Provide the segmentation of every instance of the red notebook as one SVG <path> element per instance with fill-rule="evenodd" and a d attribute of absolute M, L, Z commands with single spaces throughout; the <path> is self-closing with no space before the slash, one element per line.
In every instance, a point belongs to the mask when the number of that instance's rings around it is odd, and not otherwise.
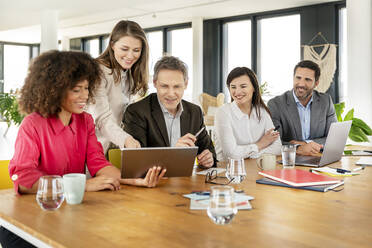
<path fill-rule="evenodd" d="M 259 172 L 259 174 L 266 177 L 295 187 L 319 185 L 330 184 L 340 183 L 341 181 L 334 178 L 323 175 L 320 175 L 312 173 L 311 172 L 299 169 L 279 169 L 275 170 L 268 170 Z"/>

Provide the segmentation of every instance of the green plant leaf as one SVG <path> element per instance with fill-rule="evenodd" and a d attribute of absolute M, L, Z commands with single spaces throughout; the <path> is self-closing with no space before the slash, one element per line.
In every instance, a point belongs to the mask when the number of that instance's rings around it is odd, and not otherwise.
<path fill-rule="evenodd" d="M 16 96 L 8 93 L 4 93 L 0 94 L 0 114 L 2 118 L 7 124 L 9 127 L 13 122 L 13 124 L 18 125 L 21 123 L 24 117 L 19 111 L 18 108 L 18 104 Z"/>
<path fill-rule="evenodd" d="M 336 116 L 337 116 L 337 119 L 340 123 L 342 120 L 342 114 L 344 111 L 345 106 L 345 102 L 341 102 L 341 103 L 334 104 Z"/>
<path fill-rule="evenodd" d="M 354 115 L 354 108 L 352 108 L 352 109 L 348 111 L 348 112 L 345 116 L 343 121 L 348 121 L 353 119 Z"/>
<path fill-rule="evenodd" d="M 353 120 L 352 124 L 360 128 L 364 133 L 364 134 L 368 135 L 372 135 L 372 131 L 371 127 L 370 127 L 362 120 L 358 118 L 354 118 L 351 120 Z"/>
<path fill-rule="evenodd" d="M 369 140 L 368 138 L 362 130 L 362 129 L 354 125 L 352 125 L 349 134 L 349 138 L 352 140 L 356 142 L 368 142 Z"/>

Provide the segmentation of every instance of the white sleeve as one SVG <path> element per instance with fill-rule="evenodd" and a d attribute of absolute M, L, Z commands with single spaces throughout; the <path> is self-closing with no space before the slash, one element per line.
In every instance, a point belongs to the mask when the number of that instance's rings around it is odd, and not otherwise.
<path fill-rule="evenodd" d="M 225 157 L 242 158 L 246 158 L 254 156 L 258 153 L 258 149 L 257 145 L 253 143 L 245 145 L 237 145 L 237 142 L 233 132 L 231 114 L 225 112 L 224 108 L 220 107 L 217 111 L 215 118 L 215 124 L 217 137 L 220 143 L 222 151 Z"/>
<path fill-rule="evenodd" d="M 266 153 L 277 155 L 280 155 L 281 153 L 281 145 L 280 137 L 267 147 L 263 149 L 260 151 L 260 155 Z M 273 122 L 270 116 L 266 111 L 265 109 L 261 109 L 261 113 L 263 113 L 262 117 L 262 121 L 264 121 L 265 131 L 265 133 L 270 129 L 274 128 Z"/>
<path fill-rule="evenodd" d="M 108 99 L 108 93 L 107 88 L 109 83 L 115 83 L 113 82 L 108 82 L 104 76 L 103 76 L 99 87 L 96 92 L 95 99 L 95 104 L 90 105 L 88 112 L 92 115 L 95 122 L 96 128 L 102 137 L 103 136 L 108 140 L 121 148 L 124 148 L 125 139 L 130 136 L 130 135 L 123 130 L 118 123 L 119 116 L 115 117 L 113 113 L 110 105 Z M 116 99 L 119 101 L 124 99 Z"/>

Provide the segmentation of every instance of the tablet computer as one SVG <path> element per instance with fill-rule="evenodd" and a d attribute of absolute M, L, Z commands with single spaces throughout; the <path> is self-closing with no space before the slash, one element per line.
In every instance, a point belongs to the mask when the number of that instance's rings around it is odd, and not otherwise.
<path fill-rule="evenodd" d="M 193 168 L 198 149 L 198 147 L 149 147 L 145 148 L 125 148 L 121 150 L 121 178 L 140 178 L 145 176 L 149 168 L 155 166 L 159 166 L 167 169 L 164 177 L 187 177 L 192 175 Z"/>

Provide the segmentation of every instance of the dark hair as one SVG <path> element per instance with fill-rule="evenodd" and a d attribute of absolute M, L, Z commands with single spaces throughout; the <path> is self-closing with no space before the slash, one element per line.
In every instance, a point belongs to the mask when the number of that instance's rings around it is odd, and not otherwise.
<path fill-rule="evenodd" d="M 88 101 L 93 102 L 94 93 L 100 82 L 101 71 L 98 65 L 90 55 L 82 52 L 64 51 L 60 51 L 53 50 L 44 53 L 34 59 L 30 64 L 24 86 L 22 87 L 19 102 L 21 111 L 27 114 L 34 112 L 38 113 L 45 117 L 55 115 L 61 111 L 61 104 L 66 95 L 67 90 L 74 88 L 80 81 L 87 80 L 89 84 L 88 88 L 89 92 Z"/>
<path fill-rule="evenodd" d="M 111 74 L 113 74 L 115 83 L 119 83 L 121 80 L 121 72 L 123 69 L 117 61 L 116 61 L 112 47 L 113 44 L 123 37 L 130 36 L 140 40 L 142 44 L 142 48 L 140 58 L 136 62 L 129 70 L 131 74 L 134 83 L 130 85 L 130 90 L 131 94 L 136 94 L 138 91 L 141 95 L 145 95 L 148 89 L 149 71 L 148 73 L 149 48 L 145 32 L 143 30 L 138 23 L 132 21 L 122 20 L 116 24 L 111 33 L 110 36 L 107 48 L 105 50 L 97 59 L 98 62 L 111 69 Z"/>
<path fill-rule="evenodd" d="M 261 120 L 261 113 L 260 108 L 263 107 L 269 114 L 271 117 L 271 114 L 269 110 L 263 100 L 262 100 L 258 81 L 256 76 L 254 72 L 248 68 L 246 67 L 235 67 L 229 74 L 227 78 L 227 86 L 230 91 L 230 85 L 231 83 L 234 79 L 244 75 L 248 76 L 251 82 L 254 89 L 253 95 L 252 98 L 252 106 L 255 108 L 258 119 Z M 231 101 L 233 101 L 233 99 L 231 96 Z"/>
<path fill-rule="evenodd" d="M 165 56 L 156 62 L 156 63 L 154 67 L 154 71 L 153 80 L 156 81 L 158 77 L 159 71 L 163 69 L 174 70 L 182 72 L 184 79 L 185 82 L 188 81 L 188 69 L 186 64 L 178 58 L 173 56 Z"/>
<path fill-rule="evenodd" d="M 314 71 L 315 77 L 315 82 L 318 81 L 321 73 L 320 71 L 320 67 L 315 62 L 308 60 L 303 60 L 296 65 L 294 69 L 294 76 L 298 67 L 305 68 L 307 68 Z"/>

